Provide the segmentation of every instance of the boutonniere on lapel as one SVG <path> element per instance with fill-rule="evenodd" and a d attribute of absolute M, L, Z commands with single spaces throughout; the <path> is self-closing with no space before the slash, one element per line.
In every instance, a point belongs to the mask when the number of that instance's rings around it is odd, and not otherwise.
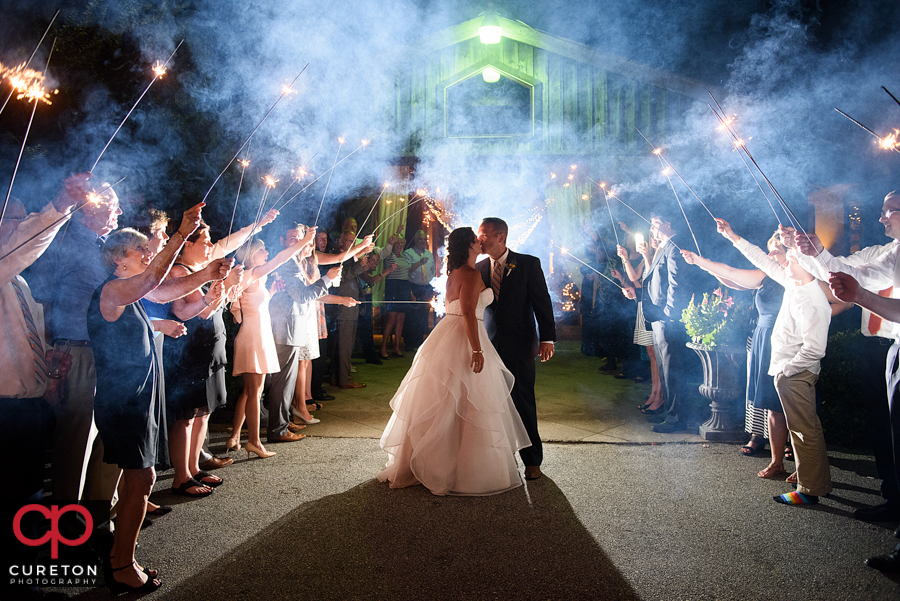
<path fill-rule="evenodd" d="M 507 261 L 505 277 L 509 276 L 511 272 L 515 269 L 517 264 L 516 265 L 515 259 L 514 259 Z"/>

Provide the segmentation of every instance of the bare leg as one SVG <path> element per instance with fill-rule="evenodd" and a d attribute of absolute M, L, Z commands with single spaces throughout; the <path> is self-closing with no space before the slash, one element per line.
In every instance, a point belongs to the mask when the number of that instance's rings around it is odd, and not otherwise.
<path fill-rule="evenodd" d="M 405 313 L 398 313 L 397 318 L 394 334 L 394 350 L 396 354 L 401 354 L 400 345 L 405 317 Z"/>
<path fill-rule="evenodd" d="M 247 391 L 246 412 L 246 416 L 248 431 L 248 441 L 261 450 L 265 450 L 260 439 L 260 406 L 259 404 L 265 378 L 265 374 L 257 374 L 245 373 L 244 378 L 245 391 Z"/>
<path fill-rule="evenodd" d="M 395 327 L 398 313 L 390 311 L 386 313 L 386 321 L 382 340 L 381 351 L 381 356 L 384 358 L 388 358 L 387 349 L 391 335 Z"/>
<path fill-rule="evenodd" d="M 240 433 L 244 423 L 248 398 L 248 386 L 246 378 L 248 374 L 244 374 L 244 383 L 243 388 L 237 400 L 234 413 L 233 422 L 232 433 L 227 442 L 226 449 L 239 448 L 240 437 Z"/>
<path fill-rule="evenodd" d="M 651 368 L 651 382 L 652 386 L 648 410 L 653 410 L 657 409 L 663 405 L 665 400 L 662 390 L 654 348 L 652 345 L 645 348 L 650 360 Z"/>
<path fill-rule="evenodd" d="M 296 385 L 294 390 L 294 394 L 292 404 L 298 413 L 306 420 L 312 420 L 313 418 L 306 406 L 306 399 L 312 396 L 306 396 L 306 392 L 310 386 L 309 380 L 311 373 L 311 360 L 301 360 L 298 369 L 298 376 Z M 307 370 L 304 364 L 310 367 L 310 371 Z"/>
<path fill-rule="evenodd" d="M 304 394 L 305 400 L 312 400 L 311 388 L 312 366 L 312 360 L 302 360 L 300 362 L 299 369 L 301 373 L 305 370 L 305 377 L 304 384 L 305 382 Z"/>
<path fill-rule="evenodd" d="M 137 588 L 147 581 L 147 576 L 134 561 L 134 552 L 140 528 L 145 516 L 147 500 L 155 480 L 155 473 L 153 467 L 138 469 L 124 469 L 122 492 L 117 507 L 118 514 L 111 559 L 114 580 Z"/>
<path fill-rule="evenodd" d="M 170 456 L 175 472 L 173 479 L 173 488 L 177 488 L 192 478 L 192 473 L 190 470 L 190 446 L 191 434 L 193 427 L 194 419 L 188 420 L 176 420 L 169 433 L 169 442 Z M 198 491 L 189 489 L 193 494 Z"/>
<path fill-rule="evenodd" d="M 767 478 L 779 474 L 784 473 L 784 451 L 788 434 L 788 430 L 784 414 L 779 412 L 768 411 L 768 422 L 770 439 L 771 454 L 772 458 L 770 464 L 763 470 L 757 474 L 761 477 Z"/>

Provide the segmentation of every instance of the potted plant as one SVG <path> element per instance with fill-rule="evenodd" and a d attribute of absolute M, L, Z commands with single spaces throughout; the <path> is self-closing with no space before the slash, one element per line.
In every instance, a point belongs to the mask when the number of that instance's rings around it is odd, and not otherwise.
<path fill-rule="evenodd" d="M 711 401 L 712 417 L 700 427 L 700 435 L 709 440 L 733 440 L 742 436 L 742 428 L 735 427 L 729 415 L 730 408 L 738 398 L 743 398 L 746 385 L 746 342 L 751 330 L 750 320 L 752 307 L 743 303 L 735 303 L 731 296 L 727 296 L 720 287 L 711 294 L 705 292 L 699 305 L 693 298 L 682 314 L 682 322 L 693 341 L 686 345 L 696 352 L 703 366 L 704 381 L 699 390 L 701 395 Z"/>

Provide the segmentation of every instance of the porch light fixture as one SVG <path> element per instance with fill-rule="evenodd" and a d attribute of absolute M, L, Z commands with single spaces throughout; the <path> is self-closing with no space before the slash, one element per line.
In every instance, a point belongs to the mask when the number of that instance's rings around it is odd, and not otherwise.
<path fill-rule="evenodd" d="M 496 14 L 490 6 L 485 12 L 485 16 L 479 31 L 480 40 L 482 44 L 496 44 L 500 43 L 502 35 L 502 30 Z"/>
<path fill-rule="evenodd" d="M 483 79 L 487 83 L 494 83 L 500 80 L 500 74 L 497 70 L 492 67 L 486 67 L 482 72 Z"/>

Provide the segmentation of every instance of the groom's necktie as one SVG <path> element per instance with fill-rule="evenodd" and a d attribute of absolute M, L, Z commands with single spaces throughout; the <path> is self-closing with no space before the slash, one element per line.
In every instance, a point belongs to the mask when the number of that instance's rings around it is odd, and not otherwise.
<path fill-rule="evenodd" d="M 494 293 L 495 300 L 499 298 L 499 295 L 502 277 L 502 271 L 503 267 L 500 261 L 495 261 L 491 279 L 491 287 Z"/>

